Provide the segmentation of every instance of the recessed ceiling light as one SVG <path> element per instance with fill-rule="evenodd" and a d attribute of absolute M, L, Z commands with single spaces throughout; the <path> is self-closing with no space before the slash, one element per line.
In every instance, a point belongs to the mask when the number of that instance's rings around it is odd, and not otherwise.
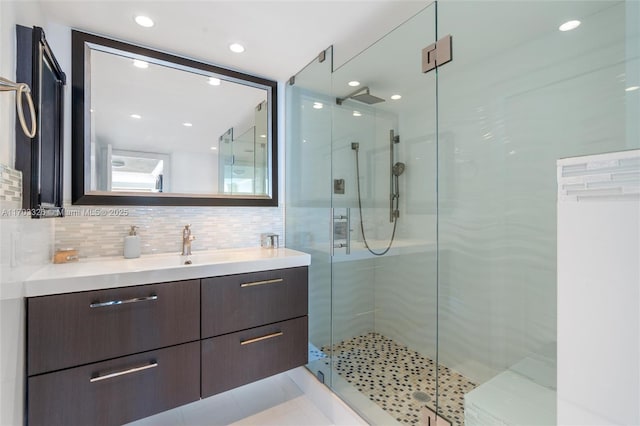
<path fill-rule="evenodd" d="M 147 28 L 153 27 L 154 25 L 154 21 L 150 18 L 146 16 L 142 15 L 139 15 L 134 18 L 136 23 L 141 26 Z"/>
<path fill-rule="evenodd" d="M 356 87 L 360 85 L 360 83 L 361 82 L 353 80 L 355 81 L 352 81 L 348 82 L 348 85 L 352 87 Z"/>
<path fill-rule="evenodd" d="M 184 121 L 183 126 L 188 127 L 192 127 L 193 125 L 193 124 L 189 122 L 185 122 Z"/>
<path fill-rule="evenodd" d="M 402 98 L 402 96 L 398 94 L 395 94 L 390 97 L 393 100 L 398 100 Z"/>
<path fill-rule="evenodd" d="M 353 111 L 353 116 L 358 117 L 359 117 L 363 115 L 358 111 Z"/>
<path fill-rule="evenodd" d="M 566 22 L 559 26 L 559 30 L 564 32 L 572 30 L 578 27 L 581 23 L 579 20 L 571 20 Z"/>
<path fill-rule="evenodd" d="M 232 52 L 237 53 L 241 53 L 245 51 L 245 47 L 242 45 L 238 43 L 234 43 L 230 45 L 229 44 L 229 48 Z"/>
<path fill-rule="evenodd" d="M 640 86 L 631 86 L 626 88 L 625 87 L 625 91 L 629 92 L 634 91 L 640 89 Z"/>
<path fill-rule="evenodd" d="M 261 134 L 260 137 L 262 138 L 266 138 L 267 137 L 266 134 Z"/>
<path fill-rule="evenodd" d="M 134 61 L 133 59 L 133 64 L 134 66 L 139 68 L 144 69 L 148 68 L 149 66 L 148 62 L 140 60 L 135 59 Z"/>
<path fill-rule="evenodd" d="M 211 150 L 217 150 L 217 147 L 213 146 L 212 145 Z"/>
<path fill-rule="evenodd" d="M 210 85 L 217 86 L 221 84 L 221 80 L 217 78 L 211 77 L 208 80 L 208 82 Z"/>
<path fill-rule="evenodd" d="M 321 109 L 323 108 L 323 104 L 319 102 L 314 102 L 313 107 L 315 109 Z"/>
<path fill-rule="evenodd" d="M 130 117 L 134 119 L 141 119 L 142 117 L 138 114 L 131 114 Z"/>

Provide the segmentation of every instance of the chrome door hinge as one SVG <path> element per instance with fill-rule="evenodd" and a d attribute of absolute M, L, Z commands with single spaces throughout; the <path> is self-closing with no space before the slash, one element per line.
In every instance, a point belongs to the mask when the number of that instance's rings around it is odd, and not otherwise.
<path fill-rule="evenodd" d="M 422 49 L 422 72 L 425 73 L 430 71 L 439 66 L 446 64 L 452 60 L 452 35 L 447 35 L 436 42 Z"/>

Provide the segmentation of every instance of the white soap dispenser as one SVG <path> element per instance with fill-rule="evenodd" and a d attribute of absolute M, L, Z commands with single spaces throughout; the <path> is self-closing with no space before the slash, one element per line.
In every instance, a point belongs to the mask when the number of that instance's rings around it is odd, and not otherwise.
<path fill-rule="evenodd" d="M 136 258 L 140 257 L 141 251 L 140 237 L 137 234 L 138 226 L 131 226 L 131 228 L 128 236 L 125 237 L 124 246 L 124 258 L 130 259 L 131 258 Z"/>

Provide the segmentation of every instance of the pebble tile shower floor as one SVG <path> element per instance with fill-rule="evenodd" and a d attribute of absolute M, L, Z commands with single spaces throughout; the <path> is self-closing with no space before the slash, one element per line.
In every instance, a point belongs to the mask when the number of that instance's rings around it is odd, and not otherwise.
<path fill-rule="evenodd" d="M 435 411 L 436 382 L 434 367 L 434 361 L 377 333 L 370 333 L 341 342 L 333 347 L 333 368 L 346 380 L 362 393 L 389 413 L 401 423 L 413 425 L 428 425 L 428 411 Z M 464 426 L 464 395 L 477 387 L 470 380 L 444 366 L 439 365 L 439 401 L 438 414 L 453 426 Z M 422 395 L 418 394 L 418 400 L 413 396 L 415 392 L 425 392 L 431 399 L 427 402 L 420 401 Z M 321 349 L 329 355 L 328 347 Z"/>

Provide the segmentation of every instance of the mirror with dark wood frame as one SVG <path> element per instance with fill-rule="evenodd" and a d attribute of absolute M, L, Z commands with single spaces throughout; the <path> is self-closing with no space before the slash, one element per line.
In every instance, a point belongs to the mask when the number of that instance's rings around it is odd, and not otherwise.
<path fill-rule="evenodd" d="M 72 32 L 72 204 L 95 205 L 257 206 L 277 206 L 277 85 L 274 81 L 159 51 L 79 31 Z"/>

